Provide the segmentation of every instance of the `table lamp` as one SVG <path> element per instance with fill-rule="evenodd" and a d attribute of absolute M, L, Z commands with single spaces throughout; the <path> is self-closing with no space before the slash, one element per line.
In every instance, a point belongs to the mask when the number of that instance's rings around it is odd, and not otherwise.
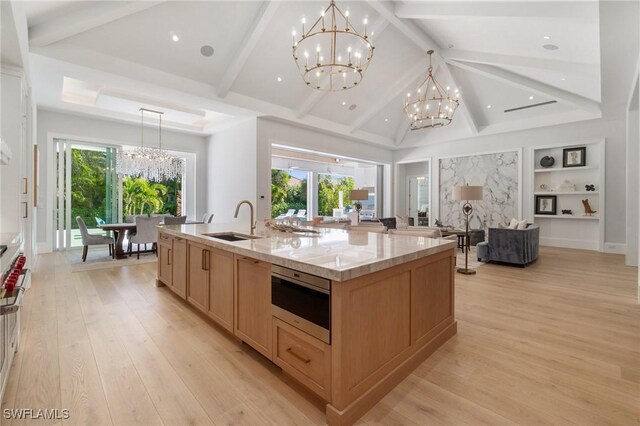
<path fill-rule="evenodd" d="M 350 190 L 350 192 L 349 196 L 352 201 L 355 201 L 354 206 L 358 214 L 358 224 L 360 220 L 360 212 L 362 208 L 362 204 L 359 201 L 368 199 L 368 190 Z"/>
<path fill-rule="evenodd" d="M 455 201 L 465 201 L 462 208 L 466 220 L 465 241 L 466 250 L 465 251 L 465 268 L 457 268 L 457 272 L 462 274 L 469 275 L 476 274 L 476 270 L 468 268 L 469 238 L 469 217 L 473 211 L 472 206 L 469 201 L 478 200 L 483 200 L 483 186 L 473 186 L 465 185 L 463 186 L 454 186 L 453 190 L 452 199 Z"/>

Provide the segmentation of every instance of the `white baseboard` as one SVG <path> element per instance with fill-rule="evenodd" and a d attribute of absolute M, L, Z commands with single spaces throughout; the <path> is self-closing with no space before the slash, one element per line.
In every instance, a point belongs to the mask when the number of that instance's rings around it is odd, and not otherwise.
<path fill-rule="evenodd" d="M 36 250 L 37 250 L 37 254 L 50 253 L 53 251 L 50 243 L 46 242 L 39 242 L 41 243 L 37 243 Z"/>
<path fill-rule="evenodd" d="M 540 245 L 545 246 L 565 248 L 586 250 L 599 251 L 599 242 L 596 240 L 579 240 L 562 238 L 540 237 Z"/>
<path fill-rule="evenodd" d="M 611 243 L 605 242 L 604 247 L 604 251 L 605 253 L 618 254 L 626 254 L 626 244 L 624 243 Z"/>

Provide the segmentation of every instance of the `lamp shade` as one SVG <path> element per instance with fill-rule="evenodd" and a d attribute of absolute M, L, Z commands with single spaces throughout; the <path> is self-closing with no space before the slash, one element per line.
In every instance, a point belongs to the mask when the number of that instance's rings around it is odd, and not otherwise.
<path fill-rule="evenodd" d="M 458 201 L 479 200 L 483 199 L 483 186 L 473 186 L 465 185 L 463 186 L 454 186 L 453 190 L 452 199 Z"/>
<path fill-rule="evenodd" d="M 368 190 L 351 190 L 349 195 L 350 199 L 356 201 L 363 200 L 367 200 L 368 198 Z"/>

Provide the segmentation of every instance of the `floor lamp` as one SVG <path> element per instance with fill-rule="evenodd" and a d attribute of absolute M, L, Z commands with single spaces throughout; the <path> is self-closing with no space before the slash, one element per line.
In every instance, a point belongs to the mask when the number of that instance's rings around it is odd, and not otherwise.
<path fill-rule="evenodd" d="M 466 223 L 465 238 L 465 244 L 466 248 L 465 253 L 465 268 L 457 268 L 457 272 L 462 274 L 469 275 L 476 274 L 476 270 L 468 268 L 469 238 L 469 217 L 473 211 L 473 207 L 469 201 L 478 200 L 483 200 L 483 186 L 472 186 L 466 185 L 464 186 L 455 186 L 453 189 L 453 195 L 452 199 L 455 201 L 465 201 L 462 208 Z"/>

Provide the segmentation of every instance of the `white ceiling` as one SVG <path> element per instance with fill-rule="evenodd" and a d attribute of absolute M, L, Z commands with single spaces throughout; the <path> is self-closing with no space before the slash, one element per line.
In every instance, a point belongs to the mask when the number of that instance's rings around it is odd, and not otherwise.
<path fill-rule="evenodd" d="M 131 107 L 137 102 L 172 110 L 175 118 L 185 111 L 199 111 L 212 119 L 194 126 L 188 113 L 172 123 L 175 129 L 207 134 L 240 117 L 248 115 L 268 115 L 395 149 L 406 138 L 408 123 L 402 113 L 402 94 L 415 87 L 427 71 L 426 49 L 435 49 L 434 67 L 442 84 L 460 88 L 462 104 L 452 125 L 442 129 L 424 130 L 424 140 L 456 138 L 600 116 L 600 45 L 598 1 L 438 1 L 338 1 L 339 8 L 349 10 L 357 26 L 367 16 L 375 47 L 374 57 L 361 85 L 346 92 L 323 94 L 306 87 L 291 56 L 291 29 L 298 28 L 301 17 L 316 18 L 329 1 L 167 1 L 145 2 L 119 1 L 62 1 L 24 2 L 30 31 L 35 100 L 45 108 L 134 120 Z M 63 79 L 72 78 L 104 92 L 118 92 L 118 101 L 83 103 L 64 101 Z M 556 99 L 556 104 L 509 113 L 503 110 Z M 201 56 L 200 47 L 209 44 L 216 50 L 212 57 Z M 560 49 L 551 51 L 541 46 L 554 43 Z M 171 41 L 174 33 L 180 41 Z"/>

